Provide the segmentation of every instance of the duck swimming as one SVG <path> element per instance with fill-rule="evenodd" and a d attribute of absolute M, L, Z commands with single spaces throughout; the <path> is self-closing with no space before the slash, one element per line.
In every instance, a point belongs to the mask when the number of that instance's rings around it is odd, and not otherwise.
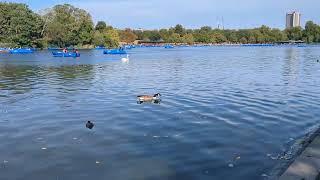
<path fill-rule="evenodd" d="M 91 129 L 95 126 L 94 125 L 91 121 L 88 121 L 86 124 L 86 128 Z"/>
<path fill-rule="evenodd" d="M 159 103 L 161 101 L 160 96 L 161 98 L 161 94 L 159 93 L 155 94 L 153 96 L 151 95 L 141 95 L 137 96 L 137 102 L 141 104 L 141 103 L 146 102 L 152 102 Z"/>

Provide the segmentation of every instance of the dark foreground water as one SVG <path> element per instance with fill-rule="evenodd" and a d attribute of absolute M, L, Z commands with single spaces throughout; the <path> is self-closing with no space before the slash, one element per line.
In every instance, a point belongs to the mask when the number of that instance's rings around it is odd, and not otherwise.
<path fill-rule="evenodd" d="M 177 48 L 173 49 L 153 48 L 142 48 L 131 50 L 130 62 L 125 64 L 120 61 L 120 56 L 104 56 L 101 51 L 83 51 L 80 59 L 54 58 L 46 51 L 28 55 L 0 55 L 0 180 L 7 180 L 143 180 L 162 180 L 166 179 L 193 180 L 236 180 L 263 179 L 278 162 L 279 154 L 289 149 L 296 139 L 300 137 L 319 124 L 320 110 L 320 65 L 317 61 L 320 57 L 320 47 L 215 47 L 211 48 Z M 158 92 L 162 94 L 162 104 L 136 104 L 136 94 L 153 94 Z M 93 130 L 85 129 L 86 120 L 92 120 L 96 125 Z"/>

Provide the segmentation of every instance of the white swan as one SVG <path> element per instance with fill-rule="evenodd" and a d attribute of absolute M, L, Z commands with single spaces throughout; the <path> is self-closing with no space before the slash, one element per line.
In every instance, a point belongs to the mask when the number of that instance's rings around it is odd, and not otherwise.
<path fill-rule="evenodd" d="M 124 62 L 129 62 L 129 56 L 128 53 L 126 58 L 122 58 L 121 61 Z"/>

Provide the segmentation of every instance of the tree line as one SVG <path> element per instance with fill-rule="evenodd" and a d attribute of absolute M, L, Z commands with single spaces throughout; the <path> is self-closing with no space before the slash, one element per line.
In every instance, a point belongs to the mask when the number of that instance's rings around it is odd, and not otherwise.
<path fill-rule="evenodd" d="M 148 41 L 162 41 L 170 43 L 184 43 L 188 44 L 199 43 L 211 43 L 215 44 L 224 43 L 234 43 L 249 44 L 273 43 L 286 41 L 293 40 L 297 41 L 299 40 L 304 41 L 308 43 L 320 43 L 320 26 L 316 24 L 315 25 L 312 21 L 308 21 L 305 26 L 305 29 L 298 27 L 283 30 L 277 29 L 273 29 L 264 25 L 258 28 L 251 29 L 229 30 L 214 29 L 208 26 L 201 27 L 200 29 L 186 29 L 181 25 L 177 25 L 169 29 L 153 30 L 143 31 L 133 31 L 133 33 L 137 35 L 138 39 Z"/>
<path fill-rule="evenodd" d="M 91 48 L 95 46 L 118 47 L 120 42 L 128 43 L 132 43 L 136 40 L 142 40 L 148 42 L 181 43 L 187 44 L 202 43 L 239 43 L 243 44 L 252 43 L 272 43 L 290 40 L 302 40 L 308 43 L 320 43 L 320 26 L 310 21 L 306 23 L 305 28 L 297 27 L 283 30 L 270 28 L 264 25 L 258 28 L 251 29 L 227 30 L 215 29 L 209 26 L 205 26 L 198 29 L 187 29 L 180 25 L 167 29 L 153 30 L 134 30 L 128 29 L 120 30 L 108 25 L 104 21 L 99 21 L 95 26 L 90 14 L 84 10 L 68 4 L 58 5 L 44 10 L 39 13 L 33 12 L 26 4 L 1 2 L 0 5 L 0 45 L 10 47 L 36 47 L 40 48 L 51 47 L 68 47 L 73 46 L 85 48 Z"/>

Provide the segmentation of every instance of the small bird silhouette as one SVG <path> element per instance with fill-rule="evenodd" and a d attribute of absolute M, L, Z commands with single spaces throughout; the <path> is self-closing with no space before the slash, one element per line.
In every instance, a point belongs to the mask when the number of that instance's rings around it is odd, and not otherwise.
<path fill-rule="evenodd" d="M 91 121 L 88 121 L 86 124 L 86 128 L 91 129 L 95 126 L 94 125 Z"/>

